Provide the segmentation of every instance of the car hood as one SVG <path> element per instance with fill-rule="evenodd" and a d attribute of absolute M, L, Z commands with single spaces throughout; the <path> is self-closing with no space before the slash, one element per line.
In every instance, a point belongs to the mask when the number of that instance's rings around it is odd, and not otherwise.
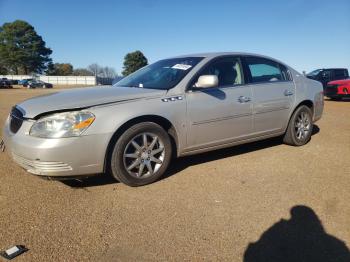
<path fill-rule="evenodd" d="M 25 118 L 34 118 L 39 115 L 44 113 L 63 110 L 80 109 L 105 104 L 121 102 L 130 101 L 146 98 L 157 97 L 164 95 L 166 90 L 147 89 L 139 88 L 121 87 L 102 86 L 98 87 L 78 88 L 51 93 L 26 100 L 17 105 L 22 112 Z"/>

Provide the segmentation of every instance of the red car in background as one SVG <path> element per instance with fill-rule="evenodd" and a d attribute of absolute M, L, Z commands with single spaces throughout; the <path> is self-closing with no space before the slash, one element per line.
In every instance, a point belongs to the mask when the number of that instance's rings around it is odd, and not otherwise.
<path fill-rule="evenodd" d="M 341 99 L 346 97 L 350 97 L 350 78 L 342 80 L 337 80 L 329 82 L 327 84 L 324 91 L 324 95 L 328 97 L 333 100 L 341 100 Z"/>

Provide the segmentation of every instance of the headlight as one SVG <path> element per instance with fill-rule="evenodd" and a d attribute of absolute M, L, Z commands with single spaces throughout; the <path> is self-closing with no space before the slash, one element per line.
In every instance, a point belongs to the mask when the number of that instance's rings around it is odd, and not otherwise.
<path fill-rule="evenodd" d="M 47 116 L 40 119 L 34 123 L 30 130 L 29 134 L 32 136 L 47 138 L 57 138 L 78 136 L 84 131 L 92 124 L 95 119 L 95 117 L 92 113 L 88 112 L 80 111 L 71 112 L 59 113 Z"/>

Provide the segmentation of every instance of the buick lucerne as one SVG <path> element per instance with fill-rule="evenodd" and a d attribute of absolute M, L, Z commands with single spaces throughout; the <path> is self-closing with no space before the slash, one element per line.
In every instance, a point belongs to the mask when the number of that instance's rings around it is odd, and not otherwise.
<path fill-rule="evenodd" d="M 310 139 L 314 122 L 321 118 L 323 110 L 323 89 L 321 83 L 307 78 L 282 62 L 265 56 L 243 53 L 208 53 L 182 56 L 161 60 L 145 67 L 122 79 L 113 86 L 71 89 L 29 99 L 14 106 L 5 124 L 3 137 L 7 150 L 15 162 L 31 173 L 40 176 L 62 178 L 72 178 L 104 173 L 111 174 L 115 179 L 131 186 L 138 186 L 151 183 L 159 179 L 166 171 L 172 158 L 203 152 L 273 137 L 281 136 L 286 144 L 297 146 L 305 145 Z"/>

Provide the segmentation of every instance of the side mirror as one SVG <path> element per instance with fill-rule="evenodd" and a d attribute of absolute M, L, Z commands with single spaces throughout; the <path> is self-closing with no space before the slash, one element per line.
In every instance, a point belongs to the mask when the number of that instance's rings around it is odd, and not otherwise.
<path fill-rule="evenodd" d="M 198 79 L 194 86 L 197 88 L 206 88 L 217 87 L 218 85 L 218 77 L 215 75 L 201 75 Z"/>

